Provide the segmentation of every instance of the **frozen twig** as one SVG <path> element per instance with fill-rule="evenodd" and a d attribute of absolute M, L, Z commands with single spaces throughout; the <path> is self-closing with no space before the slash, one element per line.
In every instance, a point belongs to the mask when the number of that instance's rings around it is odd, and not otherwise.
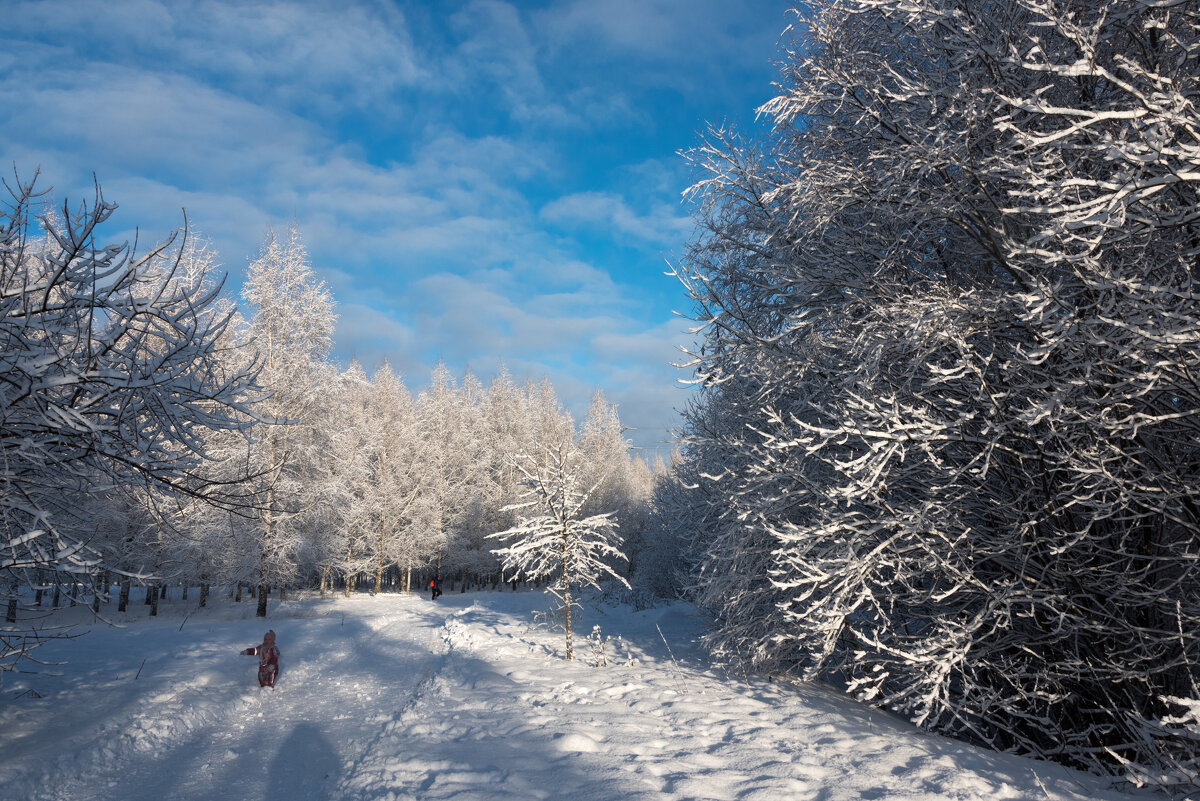
<path fill-rule="evenodd" d="M 681 671 L 670 647 L 660 627 L 656 623 L 656 627 L 666 647 L 672 663 L 674 667 L 676 676 L 679 682 L 684 695 L 688 692 L 686 684 Z"/>

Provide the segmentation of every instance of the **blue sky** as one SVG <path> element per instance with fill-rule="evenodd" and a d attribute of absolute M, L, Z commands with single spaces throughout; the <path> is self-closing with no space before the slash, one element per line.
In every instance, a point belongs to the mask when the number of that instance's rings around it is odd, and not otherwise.
<path fill-rule="evenodd" d="M 120 210 L 108 226 L 109 237 L 158 240 L 180 224 L 184 207 L 192 226 L 213 241 L 234 292 L 269 228 L 298 222 L 315 267 L 339 302 L 335 355 L 343 363 L 354 356 L 370 371 L 386 358 L 417 389 L 438 359 L 489 380 L 502 361 L 518 379 L 548 377 L 578 416 L 597 387 L 616 404 L 636 446 L 651 448 L 667 439 L 687 395 L 673 366 L 688 326 L 671 312 L 689 307 L 676 281 L 662 274 L 681 254 L 693 228 L 680 194 L 691 180 L 677 152 L 695 144 L 706 122 L 754 126 L 753 109 L 771 96 L 780 34 L 789 22 L 785 0 L 557 0 L 550 2 L 167 2 L 147 0 L 4 2 L 0 43 L 0 161 L 27 179 L 37 167 L 56 198 L 89 198 L 93 171 Z"/>

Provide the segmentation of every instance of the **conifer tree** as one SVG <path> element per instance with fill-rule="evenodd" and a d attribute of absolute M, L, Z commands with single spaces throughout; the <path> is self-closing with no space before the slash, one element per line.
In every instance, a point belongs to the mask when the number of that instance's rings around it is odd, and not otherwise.
<path fill-rule="evenodd" d="M 572 607 L 578 606 L 578 591 L 584 587 L 598 587 L 600 577 L 607 576 L 629 587 L 628 583 L 611 566 L 611 561 L 627 559 L 620 549 L 621 539 L 617 534 L 612 512 L 585 515 L 584 510 L 598 484 L 588 486 L 581 483 L 581 453 L 572 438 L 565 437 L 543 445 L 535 456 L 519 456 L 513 461 L 525 488 L 522 501 L 513 507 L 520 518 L 516 526 L 490 536 L 508 544 L 494 551 L 503 561 L 504 568 L 510 575 L 528 580 L 551 578 L 547 590 L 559 600 L 563 616 L 566 660 L 573 659 Z"/>
<path fill-rule="evenodd" d="M 258 501 L 253 529 L 256 549 L 257 616 L 266 616 L 268 586 L 285 581 L 293 575 L 304 522 L 299 516 L 314 507 L 312 471 L 321 469 L 322 454 L 317 441 L 315 423 L 332 377 L 327 363 L 335 319 L 331 294 L 314 274 L 298 230 L 292 226 L 282 240 L 271 231 L 259 256 L 250 263 L 243 297 L 255 310 L 249 321 L 250 345 L 258 350 L 262 364 L 261 383 L 269 393 L 262 403 L 247 457 Z"/>

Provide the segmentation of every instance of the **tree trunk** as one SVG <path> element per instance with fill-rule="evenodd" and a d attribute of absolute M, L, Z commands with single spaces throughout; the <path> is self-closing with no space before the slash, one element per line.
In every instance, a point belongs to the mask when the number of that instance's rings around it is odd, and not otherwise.
<path fill-rule="evenodd" d="M 11 623 L 16 623 L 17 603 L 17 598 L 13 596 L 9 598 L 6 615 L 6 622 Z"/>
<path fill-rule="evenodd" d="M 266 490 L 265 507 L 263 513 L 263 538 L 260 556 L 260 568 L 258 580 L 258 587 L 256 617 L 265 617 L 267 612 L 267 588 L 268 563 L 273 536 L 274 518 L 273 514 L 275 495 L 275 482 L 279 477 L 282 465 L 273 468 L 275 471 Z M 276 445 L 273 434 L 268 439 L 270 463 L 273 467 L 276 463 Z"/>
<path fill-rule="evenodd" d="M 571 619 L 571 601 L 568 566 L 568 545 L 567 532 L 564 524 L 561 543 L 561 578 L 563 591 L 564 613 L 564 627 L 566 647 L 566 660 L 573 660 L 573 649 Z"/>
<path fill-rule="evenodd" d="M 121 581 L 121 587 L 119 595 L 118 608 L 118 612 L 125 612 L 127 608 L 129 597 L 131 581 L 127 578 L 126 578 Z"/>
<path fill-rule="evenodd" d="M 107 569 L 100 572 L 100 586 L 95 586 L 91 590 L 95 592 L 91 599 L 91 610 L 96 613 L 100 612 L 100 603 L 102 601 L 107 603 L 110 599 L 108 593 L 108 585 L 113 582 L 109 578 Z"/>
<path fill-rule="evenodd" d="M 325 597 L 329 582 L 329 567 L 322 567 L 320 577 L 320 596 L 323 600 Z"/>
<path fill-rule="evenodd" d="M 382 581 L 384 566 L 384 555 L 385 539 L 384 526 L 381 524 L 379 529 L 375 570 L 374 594 L 377 595 L 382 591 Z"/>
<path fill-rule="evenodd" d="M 210 589 L 210 585 L 207 583 L 201 583 L 200 590 L 199 608 L 205 608 L 207 604 L 207 601 Z"/>
<path fill-rule="evenodd" d="M 151 599 L 151 603 L 150 616 L 153 617 L 157 616 L 160 596 L 158 585 L 152 585 L 149 589 L 148 595 Z"/>
<path fill-rule="evenodd" d="M 56 580 L 53 598 L 52 603 L 52 608 L 57 609 L 60 603 L 60 586 Z"/>
<path fill-rule="evenodd" d="M 187 601 L 188 597 L 188 584 L 186 580 L 182 586 L 182 591 L 181 600 Z"/>
<path fill-rule="evenodd" d="M 286 585 L 281 585 L 279 593 L 279 600 L 282 604 L 286 599 Z"/>
<path fill-rule="evenodd" d="M 235 602 L 241 602 L 242 598 L 242 592 L 243 588 L 242 586 L 242 582 L 238 581 L 236 584 L 236 594 L 234 598 Z"/>

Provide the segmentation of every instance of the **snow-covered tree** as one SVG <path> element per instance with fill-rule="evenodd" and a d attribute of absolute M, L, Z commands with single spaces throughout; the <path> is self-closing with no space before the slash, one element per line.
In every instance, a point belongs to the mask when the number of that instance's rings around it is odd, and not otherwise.
<path fill-rule="evenodd" d="M 105 563 L 119 565 L 146 583 L 152 615 L 157 614 L 157 595 L 164 587 L 176 582 L 201 584 L 203 591 L 219 575 L 226 549 L 229 514 L 239 513 L 254 500 L 240 484 L 246 478 L 241 461 L 226 459 L 226 442 L 244 442 L 254 422 L 243 414 L 239 427 L 203 431 L 204 458 L 191 473 L 193 482 L 219 488 L 219 504 L 204 496 L 182 496 L 160 492 L 152 485 L 115 487 L 101 499 L 108 514 L 98 514 L 95 541 L 105 555 Z M 215 292 L 219 275 L 217 257 L 209 242 L 193 232 L 179 247 L 179 265 L 168 286 L 174 290 L 198 285 Z M 230 299 L 221 294 L 213 301 L 213 313 L 228 320 L 214 341 L 214 352 L 226 372 L 233 374 L 255 369 L 256 354 L 242 345 L 240 330 L 243 320 Z M 123 586 L 127 593 L 131 577 L 127 572 Z M 120 514 L 128 515 L 129 520 L 120 520 Z M 131 531 L 139 532 L 139 536 L 129 537 Z"/>
<path fill-rule="evenodd" d="M 425 460 L 422 467 L 426 481 L 424 513 L 430 523 L 429 538 L 437 569 L 477 567 L 467 564 L 467 551 L 471 532 L 477 529 L 480 496 L 483 492 L 486 479 L 486 464 L 483 457 L 482 427 L 479 417 L 478 383 L 472 378 L 459 386 L 446 366 L 440 362 L 433 371 L 430 385 L 417 397 L 417 410 L 421 432 L 429 446 L 421 451 Z"/>
<path fill-rule="evenodd" d="M 597 391 L 592 398 L 577 439 L 579 448 L 583 455 L 583 464 L 587 474 L 581 478 L 586 483 L 597 484 L 589 502 L 589 509 L 616 509 L 629 495 L 627 483 L 630 464 L 630 444 L 625 438 L 615 405 L 609 403 L 601 391 Z"/>
<path fill-rule="evenodd" d="M 372 390 L 366 423 L 370 437 L 366 451 L 368 458 L 368 484 L 364 499 L 368 514 L 375 592 L 381 591 L 383 571 L 393 564 L 403 568 L 405 590 L 410 589 L 412 569 L 434 555 L 422 547 L 421 535 L 426 525 L 424 498 L 428 478 L 423 469 L 429 458 L 425 455 L 428 446 L 418 427 L 415 401 L 402 382 L 386 363 L 373 374 Z"/>
<path fill-rule="evenodd" d="M 11 198 L 0 212 L 0 572 L 5 578 L 28 576 L 34 571 L 85 573 L 101 568 L 100 554 L 92 545 L 95 528 L 78 514 L 85 494 L 123 486 L 146 485 L 161 493 L 202 495 L 212 490 L 197 478 L 196 467 L 203 461 L 205 432 L 243 427 L 254 376 L 254 367 L 230 370 L 220 357 L 218 340 L 229 319 L 214 306 L 220 287 L 202 274 L 187 275 L 187 231 L 141 254 L 126 244 L 103 246 L 97 241 L 98 229 L 117 210 L 97 189 L 93 203 L 32 219 L 39 196 L 32 182 L 7 185 Z M 22 650 L 7 640 L 0 647 L 0 659 Z"/>
<path fill-rule="evenodd" d="M 368 506 L 372 497 L 369 444 L 373 441 L 371 406 L 372 386 L 360 364 L 355 360 L 329 384 L 329 391 L 321 408 L 312 410 L 310 422 L 321 441 L 323 473 L 327 478 L 325 490 L 312 497 L 311 505 L 305 513 L 305 527 L 314 533 L 300 559 L 299 569 L 319 572 L 321 594 L 331 587 L 336 576 L 343 576 L 346 596 L 354 589 L 357 575 L 368 570 L 371 557 L 370 539 L 371 515 Z"/>
<path fill-rule="evenodd" d="M 516 521 L 510 506 L 518 500 L 520 491 L 520 474 L 513 463 L 513 456 L 525 450 L 531 435 L 526 399 L 506 368 L 502 367 L 490 384 L 483 402 L 482 412 L 484 431 L 485 458 L 490 486 L 487 492 L 493 511 L 487 526 L 491 532 L 510 528 Z"/>
<path fill-rule="evenodd" d="M 760 664 L 843 678 L 859 697 L 902 711 L 919 722 L 1004 749 L 1021 750 L 1190 791 L 1199 785 L 1186 718 L 1200 667 L 1200 564 L 1195 557 L 1200 411 L 1200 307 L 1197 296 L 1200 32 L 1192 4 L 1182 2 L 1015 0 L 981 5 L 964 0 L 844 0 L 802 10 L 778 97 L 764 107 L 775 128 L 759 143 L 716 130 L 691 156 L 705 176 L 695 189 L 704 233 L 680 269 L 706 333 L 695 364 L 707 407 L 690 416 L 684 457 L 708 492 L 710 529 L 697 532 L 699 597 L 723 610 L 715 642 Z"/>
<path fill-rule="evenodd" d="M 585 514 L 603 510 L 612 511 L 625 543 L 626 554 L 639 548 L 653 482 L 649 469 L 641 458 L 633 454 L 618 414 L 617 406 L 608 402 L 602 391 L 597 390 L 593 396 L 577 437 L 578 446 L 582 455 L 583 485 L 597 485 L 584 510 Z"/>
<path fill-rule="evenodd" d="M 493 552 L 502 559 L 506 573 L 529 580 L 552 579 L 547 590 L 559 600 L 563 612 L 566 658 L 573 659 L 572 607 L 578 605 L 578 591 L 584 587 L 597 587 L 601 577 L 608 576 L 629 587 L 628 582 L 611 568 L 612 561 L 625 559 L 611 512 L 585 515 L 583 511 L 597 485 L 583 485 L 581 454 L 573 438 L 568 436 L 544 443 L 535 455 L 522 455 L 513 460 L 522 477 L 523 500 L 513 508 L 518 514 L 518 525 L 490 536 L 507 544 Z"/>
<path fill-rule="evenodd" d="M 282 584 L 293 578 L 297 565 L 295 554 L 304 544 L 306 526 L 316 521 L 302 517 L 316 508 L 327 467 L 316 422 L 333 377 L 327 361 L 335 319 L 331 294 L 314 274 L 298 230 L 293 225 L 282 240 L 272 230 L 259 256 L 250 263 L 242 297 L 255 309 L 248 325 L 249 344 L 259 352 L 262 366 L 260 381 L 269 394 L 259 405 L 260 425 L 256 426 L 244 455 L 258 501 L 249 531 L 255 545 L 258 616 L 265 616 L 269 586 Z"/>

